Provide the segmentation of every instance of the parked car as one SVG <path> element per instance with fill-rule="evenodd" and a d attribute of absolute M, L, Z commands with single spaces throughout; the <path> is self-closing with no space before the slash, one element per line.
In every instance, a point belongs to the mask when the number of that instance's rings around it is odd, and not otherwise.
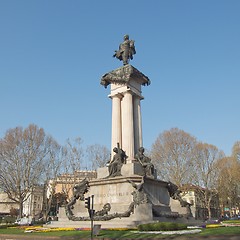
<path fill-rule="evenodd" d="M 32 223 L 32 218 L 30 217 L 22 217 L 24 218 L 20 218 L 15 221 L 15 224 L 22 225 L 28 225 L 28 226 L 32 225 L 33 221 Z"/>

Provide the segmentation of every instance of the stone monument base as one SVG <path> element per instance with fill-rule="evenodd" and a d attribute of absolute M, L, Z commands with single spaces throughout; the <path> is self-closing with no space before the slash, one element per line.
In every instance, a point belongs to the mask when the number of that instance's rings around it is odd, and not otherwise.
<path fill-rule="evenodd" d="M 174 201 L 174 210 L 178 208 L 178 212 L 172 211 L 170 205 L 170 199 L 167 187 L 167 182 L 149 178 L 144 178 L 140 176 L 135 175 L 128 177 L 121 176 L 112 178 L 106 178 L 91 180 L 89 183 L 89 191 L 83 196 L 86 197 L 94 195 L 94 211 L 99 213 L 107 203 L 111 207 L 105 217 L 97 216 L 98 220 L 94 220 L 94 224 L 99 224 L 103 228 L 133 228 L 140 224 L 158 221 L 175 221 L 182 222 L 186 221 L 181 214 L 177 213 L 180 211 L 184 212 L 178 201 Z M 69 218 L 64 207 L 60 208 L 58 216 L 58 221 L 54 221 L 47 227 L 61 227 L 66 226 L 84 228 L 89 228 L 90 224 L 88 211 L 85 207 L 84 201 L 77 200 L 73 207 L 72 212 L 75 217 Z M 144 199 L 146 195 L 148 199 Z"/>

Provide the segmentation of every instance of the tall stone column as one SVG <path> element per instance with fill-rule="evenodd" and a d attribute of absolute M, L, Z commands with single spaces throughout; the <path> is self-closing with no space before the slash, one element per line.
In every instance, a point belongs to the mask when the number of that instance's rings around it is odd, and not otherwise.
<path fill-rule="evenodd" d="M 112 147 L 111 152 L 115 146 L 116 147 L 117 147 L 117 143 L 119 143 L 121 147 L 122 143 L 122 127 L 121 121 L 122 123 L 121 116 L 121 102 L 122 96 L 121 94 L 111 95 L 112 103 L 112 138 L 111 145 Z M 113 157 L 113 153 L 112 151 L 112 155 Z"/>
<path fill-rule="evenodd" d="M 131 91 L 127 91 L 123 93 L 124 96 L 122 100 L 122 149 L 124 149 L 128 157 L 127 160 L 128 163 L 131 163 L 134 159 L 134 132 L 133 113 L 133 98 L 132 93 Z"/>
<path fill-rule="evenodd" d="M 140 96 L 135 95 L 134 98 L 133 105 L 134 103 L 134 132 L 135 134 L 134 139 L 135 145 L 134 147 L 135 153 L 138 151 L 139 147 L 143 147 L 142 132 L 142 126 L 141 113 L 141 109 L 140 100 L 141 100 Z"/>
<path fill-rule="evenodd" d="M 144 173 L 142 167 L 139 162 L 136 161 L 135 156 L 139 148 L 143 146 L 141 111 L 141 107 L 140 103 L 143 98 L 141 87 L 151 84 L 149 78 L 129 64 L 127 64 L 103 75 L 101 79 L 101 83 L 106 89 L 109 84 L 110 86 L 110 94 L 108 95 L 112 100 L 112 122 L 111 151 L 119 142 L 120 147 L 126 154 L 128 156 L 126 164 L 122 164 L 121 171 L 122 176 L 143 175 Z M 98 177 L 101 178 L 107 177 L 109 173 L 107 168 L 98 168 Z M 114 155 L 112 151 L 112 156 Z"/>

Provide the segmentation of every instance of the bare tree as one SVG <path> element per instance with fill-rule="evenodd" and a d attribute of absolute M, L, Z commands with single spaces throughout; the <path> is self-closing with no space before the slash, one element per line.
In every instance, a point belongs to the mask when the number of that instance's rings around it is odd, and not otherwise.
<path fill-rule="evenodd" d="M 27 199 L 32 189 L 37 185 L 43 182 L 44 176 L 49 166 L 49 162 L 51 158 L 51 155 L 55 150 L 58 145 L 51 136 L 46 135 L 43 129 L 32 124 L 25 129 L 18 127 L 7 131 L 3 139 L 0 140 L 0 186 L 7 194 L 9 198 L 19 204 L 20 217 L 22 216 L 23 204 Z"/>
<path fill-rule="evenodd" d="M 233 147 L 232 150 L 232 157 L 239 161 L 240 163 L 240 141 L 236 141 L 238 142 L 235 142 Z"/>
<path fill-rule="evenodd" d="M 61 177 L 62 187 L 62 193 L 67 194 L 65 195 L 69 196 L 69 192 L 72 190 L 72 186 L 77 182 L 78 176 L 77 172 L 83 169 L 83 157 L 84 155 L 82 146 L 83 140 L 79 137 L 73 140 L 67 139 L 66 143 L 62 148 L 62 172 L 63 174 L 59 177 Z"/>
<path fill-rule="evenodd" d="M 71 172 L 71 173 L 82 168 L 83 158 L 84 154 L 83 153 L 82 143 L 83 143 L 82 139 L 79 137 L 73 140 L 67 139 L 66 143 L 63 147 L 63 158 L 65 159 L 64 164 L 65 162 L 65 168 L 66 172 Z"/>
<path fill-rule="evenodd" d="M 239 208 L 240 206 L 240 173 L 239 175 L 240 169 L 240 141 L 236 141 L 238 142 L 235 142 L 233 147 L 232 150 L 232 158 L 234 159 L 234 163 L 235 167 L 233 167 L 233 171 L 234 182 L 233 180 L 236 189 L 235 200 L 233 201 L 235 204 L 235 206 Z"/>
<path fill-rule="evenodd" d="M 170 181 L 174 183 L 180 187 L 184 184 L 191 182 L 192 178 L 192 173 L 194 156 L 194 152 L 196 144 L 196 139 L 192 136 L 184 131 L 177 128 L 173 128 L 168 131 L 165 131 L 161 134 L 158 137 L 152 146 L 151 155 L 152 161 L 156 168 L 160 178 L 166 181 Z"/>
<path fill-rule="evenodd" d="M 201 201 L 204 205 L 206 208 L 208 212 L 208 216 L 211 220 L 212 215 L 211 214 L 211 206 L 216 198 L 218 193 L 217 188 L 217 182 L 219 177 L 220 171 L 219 167 L 218 166 L 218 161 L 224 157 L 224 153 L 221 151 L 215 146 L 209 144 L 203 143 L 198 143 L 196 150 L 195 166 L 196 168 L 194 172 L 195 173 L 194 180 L 194 184 L 198 186 L 199 186 L 198 191 L 198 195 L 201 199 Z"/>
<path fill-rule="evenodd" d="M 97 144 L 93 145 L 88 146 L 87 150 L 89 162 L 91 163 L 91 166 L 92 170 L 96 170 L 97 168 L 106 166 L 106 164 L 110 159 L 110 150 L 108 149 L 104 146 Z"/>
<path fill-rule="evenodd" d="M 232 157 L 228 157 L 221 159 L 218 163 L 218 165 L 220 172 L 217 183 L 217 186 L 220 198 L 221 205 L 223 209 L 222 210 L 222 211 L 227 207 L 231 209 L 233 207 L 237 207 L 239 203 L 239 182 L 240 178 L 239 177 L 240 165 L 238 161 L 236 161 L 236 159 Z"/>
<path fill-rule="evenodd" d="M 61 173 L 62 167 L 63 162 L 62 164 L 61 146 L 57 144 L 56 144 L 54 148 L 54 151 L 50 151 L 50 154 L 48 163 L 44 173 L 42 176 L 43 177 L 44 185 L 43 205 L 43 216 L 45 220 L 46 222 L 49 214 L 52 204 L 53 198 L 55 194 L 55 190 L 56 182 L 55 180 L 60 173 Z"/>
<path fill-rule="evenodd" d="M 239 176 L 240 168 L 240 142 L 238 141 L 233 145 L 232 152 L 232 156 L 221 159 L 218 163 L 218 166 L 220 170 L 220 173 L 218 181 L 218 189 L 221 202 L 221 207 L 222 205 L 223 209 L 226 207 L 230 209 L 235 209 L 239 207 L 240 193 L 240 174 Z"/>

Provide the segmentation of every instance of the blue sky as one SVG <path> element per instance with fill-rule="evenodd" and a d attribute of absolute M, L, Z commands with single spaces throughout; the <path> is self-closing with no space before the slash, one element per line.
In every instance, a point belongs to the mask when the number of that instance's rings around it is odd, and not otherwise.
<path fill-rule="evenodd" d="M 4 136 L 6 130 L 18 126 L 27 127 L 31 122 L 42 128 L 62 145 L 67 138 L 81 137 L 85 145 L 102 144 L 110 148 L 111 132 L 111 100 L 107 97 L 110 91 L 99 84 L 102 75 L 121 66 L 123 63 L 111 57 L 125 34 L 129 34 L 131 39 L 134 39 L 137 53 L 131 64 L 150 78 L 152 85 L 143 87 L 142 116 L 144 146 L 149 149 L 160 133 L 173 127 L 177 127 L 191 134 L 199 140 L 216 146 L 224 151 L 226 155 L 230 155 L 233 144 L 240 139 L 240 21 L 240 0 L 159 0 L 137 1 L 90 0 L 86 1 L 66 0 L 0 0 L 0 90 L 0 137 Z"/>

